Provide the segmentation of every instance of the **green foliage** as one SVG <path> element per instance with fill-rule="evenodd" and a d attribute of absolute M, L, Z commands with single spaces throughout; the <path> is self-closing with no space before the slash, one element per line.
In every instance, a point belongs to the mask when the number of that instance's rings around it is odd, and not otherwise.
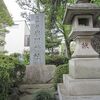
<path fill-rule="evenodd" d="M 68 59 L 64 56 L 56 55 L 46 55 L 46 64 L 49 64 L 58 66 L 59 65 L 68 63 Z"/>
<path fill-rule="evenodd" d="M 100 6 L 100 0 L 92 0 L 93 2 Z"/>
<path fill-rule="evenodd" d="M 54 97 L 54 95 L 52 95 L 51 91 L 45 90 L 40 90 L 36 91 L 33 95 L 33 100 L 55 100 Z"/>
<path fill-rule="evenodd" d="M 5 54 L 0 54 L 0 100 L 8 100 L 8 97 L 10 88 L 12 88 L 12 86 L 19 85 L 20 82 L 22 82 L 25 70 L 25 65 L 21 64 L 16 57 L 4 55 Z"/>
<path fill-rule="evenodd" d="M 12 19 L 5 5 L 3 0 L 0 0 L 0 23 L 5 24 L 11 26 L 13 23 Z"/>
<path fill-rule="evenodd" d="M 11 56 L 10 57 L 18 58 L 20 55 L 20 53 L 13 53 L 9 55 Z"/>
<path fill-rule="evenodd" d="M 3 0 L 0 0 L 0 37 L 1 37 L 3 36 L 1 35 L 5 35 L 6 32 L 10 32 L 6 29 L 6 26 L 10 26 L 13 25 L 13 22 L 11 17 L 6 6 L 7 5 L 5 5 Z M 0 38 L 0 46 L 4 46 L 5 45 L 5 41 L 3 40 L 1 39 L 3 38 Z M 4 38 L 6 36 L 3 37 Z"/>
<path fill-rule="evenodd" d="M 68 64 L 62 64 L 64 65 L 59 65 L 56 70 L 55 72 L 54 79 L 54 86 L 56 90 L 57 88 L 57 83 L 61 83 L 63 80 L 63 74 L 68 74 L 69 73 L 69 69 Z"/>
<path fill-rule="evenodd" d="M 54 49 L 60 45 L 61 43 L 61 39 L 58 39 L 58 36 L 55 34 L 54 34 L 47 32 L 45 37 L 46 43 L 46 48 L 48 49 L 49 53 L 53 54 L 54 53 Z"/>
<path fill-rule="evenodd" d="M 23 80 L 23 78 L 25 74 L 25 70 L 26 68 L 24 64 L 18 63 L 19 64 L 15 64 L 15 66 L 12 70 L 10 74 L 10 76 L 12 79 L 13 84 L 17 86 L 20 85 Z"/>
<path fill-rule="evenodd" d="M 14 57 L 9 56 L 1 54 L 0 57 L 0 65 L 3 67 L 7 67 L 7 68 L 11 67 L 9 68 L 14 67 L 14 65 L 18 63 L 18 59 L 17 59 Z"/>
<path fill-rule="evenodd" d="M 13 69 L 14 63 L 13 64 L 14 61 L 12 60 L 15 60 L 9 57 L 4 55 L 0 55 L 0 98 L 3 98 L 0 100 L 7 100 L 8 96 L 8 91 L 11 83 L 10 74 L 12 67 Z"/>
<path fill-rule="evenodd" d="M 29 51 L 24 51 L 23 55 L 24 59 L 24 64 L 27 65 L 29 64 L 29 60 L 30 56 Z"/>
<path fill-rule="evenodd" d="M 0 100 L 7 100 L 8 96 L 8 92 L 10 85 L 9 86 L 10 82 L 9 69 L 5 67 L 0 66 Z"/>

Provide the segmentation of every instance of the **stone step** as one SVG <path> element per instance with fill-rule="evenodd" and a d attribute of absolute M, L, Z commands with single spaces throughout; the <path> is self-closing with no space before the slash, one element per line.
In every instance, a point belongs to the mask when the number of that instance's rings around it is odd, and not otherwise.
<path fill-rule="evenodd" d="M 53 86 L 53 84 L 24 84 L 19 87 L 22 89 L 34 89 L 45 88 L 49 88 Z"/>
<path fill-rule="evenodd" d="M 33 99 L 32 95 L 25 95 L 27 96 L 22 96 L 20 100 L 33 100 Z"/>
<path fill-rule="evenodd" d="M 64 75 L 64 81 L 63 79 L 64 83 L 64 84 L 68 92 L 71 96 L 77 96 L 92 95 L 100 95 L 100 79 L 74 79 L 68 75 Z"/>
<path fill-rule="evenodd" d="M 65 84 L 60 83 L 59 85 L 58 83 L 58 90 L 59 100 L 100 100 L 100 95 L 96 95 L 82 96 L 69 96 L 66 88 L 64 85 Z"/>
<path fill-rule="evenodd" d="M 20 88 L 20 90 L 24 93 L 20 96 L 20 100 L 33 100 L 33 96 L 34 92 L 38 91 L 39 90 L 49 90 L 54 91 L 53 88 L 54 90 L 53 85 L 54 84 L 23 84 L 25 85 L 21 85 Z"/>

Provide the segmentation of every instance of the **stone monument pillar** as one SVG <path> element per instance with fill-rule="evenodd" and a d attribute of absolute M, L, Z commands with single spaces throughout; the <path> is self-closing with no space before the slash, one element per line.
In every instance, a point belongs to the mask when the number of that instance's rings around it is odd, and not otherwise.
<path fill-rule="evenodd" d="M 38 14 L 32 14 L 30 17 L 30 25 L 31 23 L 30 28 L 31 30 L 30 31 L 31 35 L 30 33 L 30 65 L 36 65 L 34 64 L 41 65 L 45 65 L 45 24 L 44 17 L 45 19 L 44 15 L 45 17 L 44 13 L 40 13 Z"/>
<path fill-rule="evenodd" d="M 26 69 L 25 81 L 28 83 L 45 83 L 52 79 L 54 71 L 55 71 L 55 66 L 53 65 L 45 65 L 45 14 L 43 13 L 39 13 L 37 14 L 32 14 L 30 17 L 30 65 L 27 66 Z"/>
<path fill-rule="evenodd" d="M 91 40 L 93 37 L 93 35 L 99 32 L 100 32 L 100 28 L 94 27 L 94 24 L 100 15 L 100 7 L 97 6 L 97 5 L 86 2 L 84 4 L 83 2 L 68 6 L 67 10 L 65 14 L 64 21 L 65 24 L 69 24 L 72 25 L 72 30 L 69 36 L 70 39 L 74 41 L 76 41 L 76 47 L 71 59 L 69 62 L 69 75 L 63 75 L 63 83 L 59 84 L 58 85 L 58 92 L 60 100 L 100 100 L 100 60 L 99 55 L 93 48 L 91 44 Z M 81 1 L 83 0 L 79 0 L 77 1 Z"/>

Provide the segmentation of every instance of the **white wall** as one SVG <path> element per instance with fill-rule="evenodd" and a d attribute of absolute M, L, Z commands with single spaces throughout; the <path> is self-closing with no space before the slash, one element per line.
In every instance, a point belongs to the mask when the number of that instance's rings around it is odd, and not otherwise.
<path fill-rule="evenodd" d="M 19 25 L 12 26 L 9 30 L 10 30 L 10 33 L 7 34 L 5 39 L 6 41 L 5 50 L 9 51 L 7 52 L 9 53 L 13 53 L 17 52 L 18 53 L 22 53 L 24 49 L 24 34 L 25 28 L 24 30 L 25 24 L 25 22 L 23 21 L 17 21 L 14 23 Z"/>

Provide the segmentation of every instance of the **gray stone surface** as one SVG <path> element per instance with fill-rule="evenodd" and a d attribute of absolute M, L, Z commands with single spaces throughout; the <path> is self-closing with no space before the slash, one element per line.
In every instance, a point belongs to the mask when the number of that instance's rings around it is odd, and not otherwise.
<path fill-rule="evenodd" d="M 99 53 L 100 56 L 100 31 L 98 34 L 94 35 L 94 36 L 91 40 L 91 42 L 92 46 L 97 53 Z"/>
<path fill-rule="evenodd" d="M 75 15 L 86 15 L 90 14 L 93 15 L 93 21 L 96 21 L 97 17 L 100 16 L 100 6 L 99 8 L 96 4 L 90 3 L 79 3 L 77 4 L 69 5 L 66 10 L 64 17 L 63 23 L 66 24 L 72 24 L 73 18 Z"/>
<path fill-rule="evenodd" d="M 70 40 L 71 39 L 75 39 L 78 35 L 81 36 L 79 35 L 83 36 L 85 35 L 86 36 L 93 35 L 99 32 L 100 30 L 100 28 L 94 28 L 86 27 L 82 26 L 84 27 L 73 28 L 70 34 L 69 35 Z"/>
<path fill-rule="evenodd" d="M 54 65 L 35 65 L 31 66 L 33 65 L 28 65 L 26 68 L 26 73 L 24 81 L 26 83 L 47 83 L 48 82 L 53 78 L 55 70 L 56 70 L 56 66 Z"/>
<path fill-rule="evenodd" d="M 75 38 L 76 46 L 74 52 L 72 55 L 72 58 L 92 58 L 99 57 L 99 54 L 92 48 L 91 44 L 91 40 L 92 36 L 83 36 L 79 35 L 81 36 L 77 36 L 76 40 Z"/>
<path fill-rule="evenodd" d="M 42 79 L 41 78 L 43 74 L 41 76 L 41 73 L 43 65 L 39 66 L 41 65 L 35 65 L 31 66 L 33 65 L 28 65 L 27 67 L 26 65 L 26 70 L 25 79 L 25 83 L 42 83 Z"/>
<path fill-rule="evenodd" d="M 68 75 L 64 75 L 63 80 L 64 78 L 63 82 L 64 80 L 64 84 L 66 88 L 67 94 L 65 95 L 74 96 L 80 96 L 95 95 L 100 95 L 100 79 L 75 79 L 71 77 Z"/>
<path fill-rule="evenodd" d="M 21 90 L 23 94 L 20 95 L 20 100 L 33 100 L 33 95 L 36 91 L 43 90 L 49 90 L 53 92 L 54 91 L 53 84 L 24 84 L 20 86 L 20 90 Z M 13 100 L 15 100 L 14 98 Z"/>
<path fill-rule="evenodd" d="M 45 65 L 45 24 L 44 17 L 45 17 L 44 13 L 39 13 L 37 14 L 33 14 L 29 17 L 31 17 L 30 24 L 30 34 L 31 32 L 30 39 L 30 65 L 27 66 L 26 69 L 25 82 L 28 83 L 45 83 L 50 81 L 53 77 L 56 67 L 53 65 Z"/>
<path fill-rule="evenodd" d="M 64 84 L 59 84 L 58 87 L 59 99 L 62 100 L 100 100 L 100 96 L 98 95 L 94 95 L 80 96 L 71 96 L 67 95 L 67 92 L 65 87 Z"/>
<path fill-rule="evenodd" d="M 77 16 L 73 18 L 72 29 L 77 28 L 81 28 L 81 31 L 84 31 L 84 29 L 82 29 L 83 27 L 86 28 L 93 28 L 93 22 L 92 15 L 77 15 Z"/>
<path fill-rule="evenodd" d="M 44 17 L 44 13 L 39 13 L 37 14 L 33 14 L 29 17 L 31 17 L 30 26 L 30 34 L 31 32 L 30 39 L 30 65 L 34 65 L 39 64 L 45 65 L 45 24 Z"/>
<path fill-rule="evenodd" d="M 69 72 L 70 76 L 72 76 L 74 78 L 81 78 L 84 79 L 82 78 L 86 79 L 84 78 L 88 79 L 90 78 L 91 79 L 95 79 L 99 78 L 100 80 L 100 59 L 98 58 L 74 58 L 76 59 L 71 59 L 69 62 Z"/>

